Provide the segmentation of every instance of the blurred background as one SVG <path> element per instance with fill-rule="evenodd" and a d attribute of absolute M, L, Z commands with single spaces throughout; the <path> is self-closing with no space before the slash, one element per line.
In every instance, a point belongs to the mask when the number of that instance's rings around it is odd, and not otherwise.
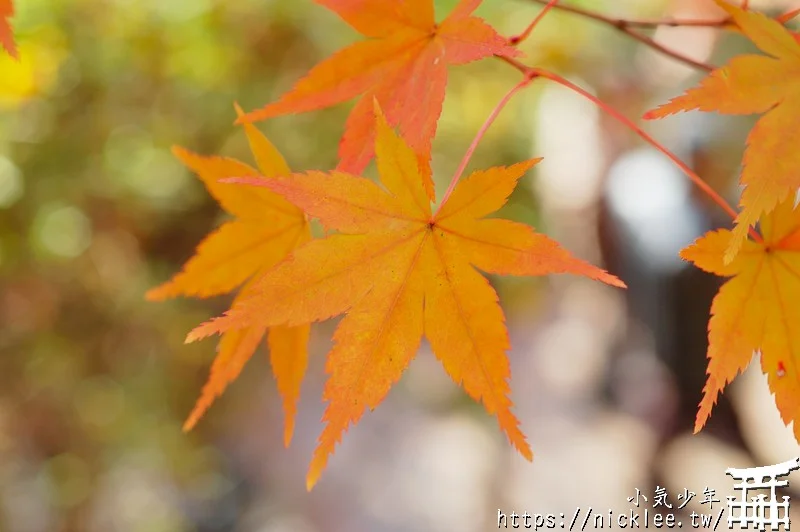
<path fill-rule="evenodd" d="M 470 164 L 473 170 L 544 155 L 500 214 L 536 226 L 581 257 L 612 270 L 631 286 L 626 292 L 573 277 L 491 279 L 501 296 L 512 340 L 512 400 L 536 455 L 532 464 L 517 456 L 491 418 L 450 381 L 426 345 L 381 406 L 348 432 L 315 490 L 305 493 L 305 473 L 321 427 L 324 363 L 335 321 L 315 326 L 293 444 L 283 448 L 281 404 L 264 350 L 257 352 L 243 373 L 190 434 L 180 428 L 201 390 L 215 352 L 214 340 L 182 345 L 190 328 L 227 308 L 231 298 L 146 303 L 143 292 L 167 279 L 193 254 L 195 245 L 225 217 L 200 184 L 169 152 L 171 145 L 253 162 L 242 130 L 233 125 L 235 100 L 248 111 L 272 101 L 317 62 L 360 37 L 333 14 L 309 1 L 262 0 L 17 0 L 13 25 L 22 59 L 17 63 L 0 53 L 0 531 L 219 531 L 258 532 L 491 530 L 497 526 L 497 512 L 572 514 L 576 506 L 627 512 L 637 488 L 652 502 L 655 489 L 663 486 L 676 509 L 686 489 L 697 494 L 678 514 L 711 511 L 699 503 L 706 487 L 715 491 L 714 514 L 733 488 L 725 468 L 774 464 L 800 455 L 790 431 L 783 426 L 757 366 L 729 386 L 703 432 L 690 435 L 704 379 L 708 306 L 721 281 L 680 262 L 677 252 L 706 230 L 731 223 L 660 154 L 576 95 L 542 80 L 516 98 L 489 131 Z M 553 11 L 523 46 L 527 63 L 553 68 L 634 119 L 698 80 L 703 73 L 658 54 L 603 24 Z M 477 129 L 520 74 L 497 60 L 453 68 L 432 162 L 440 195 Z M 752 117 L 728 118 L 692 113 L 644 126 L 735 203 L 738 165 Z M 296 170 L 334 168 L 338 141 L 351 103 L 315 113 L 278 118 L 259 125 Z M 714 66 L 753 48 L 742 37 L 711 28 L 647 30 L 658 42 Z M 710 0 L 562 0 L 616 17 L 720 18 Z M 477 12 L 507 36 L 520 32 L 542 7 L 526 0 L 488 1 Z M 751 1 L 751 6 L 774 15 L 797 6 L 795 1 Z M 456 1 L 435 1 L 440 18 Z"/>

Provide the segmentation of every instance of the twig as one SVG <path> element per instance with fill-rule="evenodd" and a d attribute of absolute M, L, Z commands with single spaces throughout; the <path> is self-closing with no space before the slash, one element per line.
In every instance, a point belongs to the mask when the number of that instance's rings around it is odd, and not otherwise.
<path fill-rule="evenodd" d="M 585 17 L 610 26 L 658 52 L 698 69 L 710 72 L 715 68 L 710 65 L 693 59 L 668 48 L 660 44 L 650 37 L 636 31 L 634 27 L 681 26 L 708 27 L 722 27 L 727 23 L 728 19 L 712 21 L 698 20 L 693 21 L 672 19 L 656 20 L 628 20 L 608 17 L 596 12 L 577 7 L 559 4 L 555 4 L 553 8 Z M 545 4 L 547 0 L 530 0 L 540 4 Z"/>
<path fill-rule="evenodd" d="M 527 81 L 532 76 L 546 78 L 563 86 L 591 101 L 605 112 L 627 127 L 666 156 L 689 177 L 692 182 L 705 193 L 734 220 L 737 218 L 737 212 L 715 191 L 684 162 L 628 118 L 618 111 L 587 91 L 558 75 L 543 69 L 530 67 L 519 62 L 513 58 L 498 57 L 524 74 Z M 752 238 L 757 241 L 762 241 L 760 235 L 751 227 L 749 231 Z"/>
<path fill-rule="evenodd" d="M 730 18 L 711 20 L 695 19 L 697 20 L 687 19 L 664 18 L 662 19 L 626 19 L 611 17 L 583 8 L 562 4 L 553 6 L 559 10 L 582 16 L 618 28 L 656 28 L 661 26 L 676 27 L 722 27 L 730 22 Z M 548 0 L 530 0 L 537 3 L 545 4 Z"/>

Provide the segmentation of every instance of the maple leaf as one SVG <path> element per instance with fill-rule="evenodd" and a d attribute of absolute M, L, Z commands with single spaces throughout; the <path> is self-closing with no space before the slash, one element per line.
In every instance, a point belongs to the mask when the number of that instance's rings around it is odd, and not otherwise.
<path fill-rule="evenodd" d="M 520 53 L 490 26 L 470 14 L 480 5 L 480 0 L 462 0 L 446 19 L 437 24 L 434 19 L 433 0 L 315 0 L 320 4 L 332 10 L 356 30 L 370 39 L 349 46 L 320 63 L 277 101 L 244 116 L 239 121 L 255 121 L 289 113 L 305 112 L 324 108 L 363 95 L 349 115 L 339 149 L 339 170 L 360 174 L 373 156 L 374 136 L 373 99 L 377 98 L 391 125 L 396 126 L 419 155 L 421 165 L 429 165 L 431 143 L 441 111 L 446 89 L 448 65 L 459 65 L 494 55 L 515 56 Z M 432 199 L 434 190 L 428 187 L 427 192 Z"/>
<path fill-rule="evenodd" d="M 341 232 L 303 246 L 258 280 L 253 296 L 239 301 L 224 315 L 201 325 L 189 334 L 187 341 L 243 327 L 289 325 L 323 320 L 347 312 L 334 334 L 335 345 L 328 357 L 324 397 L 329 403 L 322 420 L 326 422 L 306 478 L 308 490 L 315 484 L 342 434 L 363 415 L 365 408 L 376 408 L 413 358 L 424 335 L 451 378 L 496 417 L 512 444 L 525 458 L 532 459 L 531 450 L 512 411 L 509 390 L 508 335 L 496 292 L 476 268 L 488 273 L 537 276 L 553 273 L 579 274 L 617 286 L 625 286 L 617 278 L 570 255 L 554 241 L 521 223 L 484 217 L 501 207 L 520 179 L 539 159 L 477 172 L 462 181 L 434 215 L 426 190 L 432 188 L 430 171 L 420 166 L 414 150 L 390 128 L 382 114 L 377 110 L 376 143 L 377 166 L 383 188 L 368 179 L 341 172 L 309 172 L 265 181 L 243 177 L 236 181 L 276 191 L 330 228 Z"/>
<path fill-rule="evenodd" d="M 764 113 L 749 134 L 743 160 L 741 183 L 744 187 L 740 202 L 742 210 L 737 217 L 732 239 L 724 257 L 726 261 L 731 261 L 741 247 L 751 226 L 755 225 L 761 215 L 771 210 L 781 201 L 800 187 L 800 173 L 796 170 L 800 164 L 800 130 L 796 126 L 800 117 L 800 44 L 789 31 L 779 23 L 760 13 L 744 10 L 718 0 L 718 4 L 728 12 L 745 35 L 767 55 L 744 55 L 735 57 L 725 66 L 711 72 L 696 88 L 645 114 L 646 119 L 659 118 L 685 110 L 715 111 L 726 114 L 749 114 Z"/>
<path fill-rule="evenodd" d="M 0 0 L 0 45 L 7 51 L 9 55 L 15 58 L 18 58 L 18 52 L 14 40 L 11 26 L 9 20 L 14 14 L 14 6 L 12 0 Z"/>
<path fill-rule="evenodd" d="M 766 374 L 784 423 L 794 422 L 794 434 L 800 442 L 800 383 L 798 371 L 800 362 L 800 290 L 800 211 L 794 208 L 795 197 L 791 195 L 763 219 L 760 226 L 764 242 L 745 241 L 741 252 L 727 265 L 722 258 L 734 234 L 729 229 L 710 232 L 682 251 L 681 256 L 707 272 L 732 278 L 725 283 L 713 300 L 709 325 L 708 378 L 696 420 L 695 433 L 702 428 L 709 416 L 719 394 L 728 383 L 747 367 L 755 351 L 760 350 L 762 371 Z"/>
<path fill-rule="evenodd" d="M 233 304 L 252 295 L 255 281 L 259 275 L 279 262 L 294 248 L 310 240 L 310 230 L 304 213 L 279 195 L 264 188 L 246 188 L 218 182 L 223 178 L 240 175 L 258 175 L 257 179 L 261 180 L 291 173 L 283 158 L 271 143 L 252 124 L 245 124 L 246 134 L 261 173 L 248 165 L 230 158 L 201 156 L 176 146 L 172 152 L 201 178 L 209 192 L 234 219 L 225 223 L 201 242 L 196 253 L 171 280 L 149 291 L 145 296 L 151 300 L 161 300 L 178 295 L 208 297 L 229 292 L 244 284 Z M 293 432 L 296 403 L 307 363 L 308 324 L 298 324 L 292 327 L 266 327 L 259 325 L 226 332 L 221 338 L 208 382 L 184 426 L 184 430 L 190 430 L 214 401 L 239 374 L 263 338 L 267 333 L 271 364 L 284 405 L 285 417 L 284 440 L 288 447 Z M 237 104 L 237 114 L 243 114 Z"/>

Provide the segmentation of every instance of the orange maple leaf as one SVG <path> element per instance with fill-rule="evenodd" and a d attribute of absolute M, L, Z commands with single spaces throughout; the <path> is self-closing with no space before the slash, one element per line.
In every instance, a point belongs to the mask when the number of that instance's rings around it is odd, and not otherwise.
<path fill-rule="evenodd" d="M 533 455 L 512 411 L 509 393 L 508 335 L 496 292 L 476 268 L 488 273 L 534 276 L 565 272 L 582 275 L 616 286 L 625 286 L 616 277 L 577 259 L 547 237 L 522 224 L 503 219 L 484 218 L 502 206 L 520 179 L 539 159 L 477 172 L 462 181 L 434 215 L 426 190 L 432 188 L 430 171 L 420 165 L 413 149 L 391 129 L 378 110 L 375 150 L 382 188 L 368 179 L 341 172 L 311 172 L 264 181 L 242 177 L 238 181 L 276 191 L 338 233 L 305 245 L 258 280 L 253 296 L 239 301 L 227 314 L 201 325 L 189 334 L 187 341 L 243 327 L 289 325 L 323 320 L 347 312 L 334 334 L 335 345 L 327 360 L 328 379 L 323 397 L 330 402 L 322 420 L 326 422 L 306 478 L 309 490 L 316 483 L 337 443 L 351 423 L 357 423 L 366 408 L 376 408 L 413 358 L 424 335 L 452 379 L 496 417 L 514 447 L 529 460 Z"/>
<path fill-rule="evenodd" d="M 419 155 L 421 164 L 429 165 L 431 146 L 445 95 L 448 65 L 459 65 L 494 55 L 516 56 L 519 52 L 482 19 L 470 15 L 480 5 L 480 0 L 462 0 L 446 19 L 437 24 L 434 19 L 433 0 L 315 0 L 320 4 L 336 12 L 345 22 L 370 39 L 352 45 L 336 53 L 316 66 L 288 92 L 277 101 L 244 116 L 239 121 L 255 121 L 280 115 L 318 110 L 363 95 L 349 115 L 339 150 L 340 159 L 339 170 L 360 174 L 374 155 L 374 119 L 372 113 L 372 102 L 375 97 L 384 109 L 389 123 L 400 128 L 402 134 Z M 427 192 L 431 198 L 434 192 L 431 187 Z"/>
<path fill-rule="evenodd" d="M 732 278 L 725 283 L 713 300 L 709 325 L 708 378 L 696 420 L 695 433 L 701 429 L 709 416 L 718 395 L 749 363 L 755 351 L 760 350 L 762 371 L 766 374 L 784 423 L 794 422 L 795 437 L 800 440 L 800 334 L 800 212 L 795 207 L 793 194 L 761 221 L 762 243 L 746 240 L 740 253 L 727 265 L 722 258 L 734 235 L 729 229 L 709 232 L 681 252 L 681 256 L 707 272 Z"/>
<path fill-rule="evenodd" d="M 15 58 L 18 58 L 18 52 L 14 40 L 11 26 L 9 20 L 14 14 L 14 9 L 13 0 L 0 0 L 0 45 L 7 51 L 9 55 Z"/>
<path fill-rule="evenodd" d="M 240 175 L 260 175 L 256 179 L 262 180 L 291 173 L 283 158 L 271 143 L 252 124 L 245 124 L 246 133 L 260 171 L 234 159 L 201 156 L 178 147 L 173 148 L 173 153 L 200 177 L 211 195 L 236 219 L 226 222 L 199 244 L 197 252 L 171 280 L 149 291 L 146 296 L 149 300 L 159 300 L 180 295 L 206 297 L 227 293 L 245 283 L 233 304 L 252 296 L 258 275 L 274 266 L 296 247 L 310 241 L 310 230 L 304 213 L 279 195 L 264 188 L 247 188 L 218 182 L 223 178 Z M 268 336 L 271 363 L 284 404 L 285 418 L 284 441 L 288 447 L 293 432 L 296 403 L 307 364 L 308 323 L 291 327 L 271 327 Z M 217 355 L 212 365 L 209 379 L 183 429 L 190 430 L 214 401 L 239 374 L 267 332 L 267 327 L 256 324 L 251 327 L 228 331 L 221 337 Z M 243 111 L 237 106 L 237 113 L 241 116 Z"/>
<path fill-rule="evenodd" d="M 800 187 L 800 149 L 800 130 L 796 127 L 800 118 L 800 44 L 789 31 L 779 23 L 760 13 L 744 10 L 718 0 L 718 4 L 729 12 L 744 34 L 769 56 L 755 55 L 736 56 L 724 67 L 714 70 L 695 88 L 644 115 L 646 119 L 659 118 L 681 111 L 691 110 L 716 111 L 726 114 L 747 114 L 764 113 L 749 134 L 743 160 L 741 182 L 744 187 L 740 202 L 742 210 L 737 217 L 732 239 L 724 257 L 726 262 L 731 261 L 741 247 L 751 226 L 755 225 L 761 215 L 771 210 L 781 201 Z"/>

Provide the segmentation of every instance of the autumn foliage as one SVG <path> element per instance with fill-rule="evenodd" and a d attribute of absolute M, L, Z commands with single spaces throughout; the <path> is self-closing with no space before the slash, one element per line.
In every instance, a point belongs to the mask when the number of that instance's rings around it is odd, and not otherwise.
<path fill-rule="evenodd" d="M 307 484 L 313 487 L 343 431 L 360 418 L 366 408 L 376 408 L 416 353 L 424 333 L 449 375 L 496 417 L 512 444 L 529 460 L 533 455 L 513 413 L 508 395 L 508 337 L 497 295 L 486 279 L 475 270 L 508 275 L 544 275 L 552 273 L 574 273 L 623 287 L 617 278 L 572 257 L 555 242 L 523 225 L 503 219 L 484 218 L 502 206 L 521 178 L 538 160 L 476 172 L 463 180 L 433 213 L 431 207 L 432 178 L 409 145 L 393 133 L 378 109 L 375 150 L 382 188 L 368 179 L 340 172 L 295 174 L 267 180 L 257 177 L 238 178 L 233 181 L 278 192 L 338 234 L 307 244 L 258 280 L 252 296 L 238 302 L 227 314 L 193 330 L 188 340 L 247 327 L 293 326 L 321 320 L 346 312 L 334 335 L 335 346 L 328 356 L 327 370 L 330 375 L 324 394 L 329 403 L 323 419 L 327 422 L 311 464 Z"/>
<path fill-rule="evenodd" d="M 710 232 L 682 251 L 681 256 L 703 270 L 718 275 L 732 278 L 723 285 L 713 302 L 709 327 L 709 376 L 698 414 L 695 429 L 700 430 L 708 418 L 719 391 L 749 364 L 754 351 L 760 350 L 762 371 L 768 376 L 769 386 L 775 395 L 777 406 L 785 423 L 794 422 L 794 434 L 800 441 L 800 395 L 798 391 L 798 361 L 800 357 L 800 331 L 795 325 L 800 319 L 800 277 L 800 210 L 795 209 L 795 199 L 793 194 L 760 220 L 762 242 L 745 241 L 739 253 L 728 263 L 723 259 L 736 234 L 726 228 Z"/>
<path fill-rule="evenodd" d="M 477 0 L 464 0 L 440 23 L 436 24 L 432 0 L 409 0 L 401 2 L 384 0 L 316 0 L 322 5 L 334 11 L 346 22 L 369 39 L 349 46 L 316 66 L 288 92 L 277 101 L 244 116 L 240 121 L 260 120 L 289 113 L 304 112 L 327 107 L 362 95 L 347 120 L 339 151 L 340 159 L 338 170 L 360 173 L 373 156 L 375 129 L 372 100 L 376 97 L 385 111 L 389 123 L 399 128 L 402 135 L 415 151 L 422 165 L 429 164 L 431 145 L 445 95 L 448 65 L 460 65 L 495 55 L 514 57 L 519 55 L 518 51 L 484 21 L 471 15 L 481 2 Z"/>
<path fill-rule="evenodd" d="M 695 109 L 731 114 L 763 114 L 749 134 L 742 164 L 741 183 L 744 187 L 740 202 L 742 208 L 733 231 L 723 230 L 709 233 L 681 252 L 681 256 L 703 270 L 732 279 L 723 286 L 713 301 L 709 324 L 708 379 L 697 417 L 695 431 L 699 431 L 708 419 L 718 394 L 738 373 L 746 368 L 754 352 L 760 351 L 762 371 L 766 374 L 782 418 L 787 425 L 792 421 L 796 438 L 800 441 L 800 386 L 796 367 L 800 359 L 797 326 L 800 316 L 798 275 L 800 268 L 800 211 L 796 210 L 796 196 L 800 183 L 800 150 L 800 131 L 797 127 L 800 105 L 797 95 L 800 87 L 800 40 L 782 25 L 760 13 L 744 10 L 718 0 L 718 4 L 728 12 L 738 27 L 765 55 L 746 55 L 733 58 L 730 63 L 712 72 L 695 88 L 646 114 L 644 118 L 658 118 L 675 112 Z M 746 239 L 755 224 L 760 223 L 760 235 L 754 233 L 755 241 Z"/>
<path fill-rule="evenodd" d="M 235 303 L 254 294 L 256 279 L 284 259 L 294 249 L 310 240 L 310 231 L 304 212 L 270 190 L 249 190 L 222 184 L 220 180 L 232 175 L 257 175 L 262 179 L 289 174 L 289 169 L 280 153 L 253 125 L 247 124 L 245 130 L 259 170 L 239 161 L 221 157 L 203 157 L 181 148 L 174 148 L 173 153 L 200 177 L 209 192 L 225 210 L 237 218 L 222 225 L 199 245 L 196 254 L 173 279 L 149 291 L 146 296 L 153 301 L 181 295 L 186 296 L 207 297 L 229 292 L 242 285 Z M 217 356 L 211 369 L 211 376 L 197 404 L 184 425 L 185 430 L 190 430 L 211 404 L 238 375 L 265 335 L 268 339 L 271 362 L 278 386 L 284 400 L 285 420 L 284 440 L 287 445 L 291 442 L 295 406 L 307 363 L 308 324 L 300 324 L 293 327 L 266 327 L 258 325 L 233 329 L 224 333 L 220 339 Z"/>
<path fill-rule="evenodd" d="M 515 92 L 541 76 L 593 97 L 558 76 L 517 62 L 516 38 L 506 39 L 472 13 L 480 1 L 464 0 L 439 24 L 435 24 L 432 0 L 318 0 L 366 37 L 316 66 L 276 101 L 237 118 L 244 125 L 260 170 L 223 158 L 204 158 L 178 148 L 174 153 L 197 173 L 226 210 L 237 216 L 202 242 L 197 253 L 173 280 L 147 294 L 154 299 L 178 295 L 205 296 L 229 291 L 245 282 L 229 311 L 193 329 L 186 341 L 222 335 L 209 380 L 185 427 L 190 428 L 237 374 L 266 333 L 286 415 L 285 442 L 290 442 L 295 404 L 307 359 L 308 324 L 343 314 L 327 362 L 325 424 L 306 479 L 309 490 L 316 483 L 344 432 L 381 401 L 414 358 L 424 335 L 451 378 L 496 418 L 513 446 L 529 460 L 533 453 L 510 407 L 508 336 L 496 292 L 480 272 L 509 275 L 578 274 L 623 288 L 621 280 L 573 257 L 552 240 L 522 224 L 489 216 L 504 204 L 520 179 L 539 159 L 477 172 L 459 180 L 474 145 L 437 206 L 430 169 L 431 145 L 446 89 L 448 66 L 495 56 L 519 69 L 526 77 L 499 105 L 486 127 Z M 700 85 L 645 115 L 646 120 L 695 109 L 732 114 L 764 114 L 750 134 L 743 162 L 741 208 L 734 229 L 711 231 L 680 254 L 701 269 L 730 278 L 714 299 L 709 323 L 708 378 L 695 429 L 702 428 L 721 390 L 746 366 L 757 350 L 785 423 L 798 422 L 797 344 L 799 285 L 800 215 L 794 209 L 794 193 L 800 185 L 797 171 L 797 91 L 800 81 L 800 43 L 780 22 L 720 1 L 734 25 L 767 55 L 743 55 L 709 74 Z M 360 96 L 346 122 L 336 171 L 291 173 L 273 147 L 249 122 L 322 108 Z M 614 110 L 594 100 L 672 158 L 726 210 L 734 212 L 680 161 Z M 306 217 L 318 219 L 332 235 L 310 242 Z M 376 156 L 379 184 L 358 175 Z M 760 221 L 761 235 L 752 229 Z"/>
<path fill-rule="evenodd" d="M 800 100 L 796 97 L 800 86 L 800 43 L 782 25 L 760 13 L 740 10 L 733 6 L 720 2 L 746 36 L 767 55 L 745 55 L 736 57 L 727 65 L 714 71 L 697 87 L 644 115 L 649 119 L 662 117 L 676 112 L 696 109 L 727 114 L 763 114 L 749 135 L 743 161 L 741 183 L 744 187 L 740 203 L 742 210 L 736 220 L 737 225 L 725 254 L 725 262 L 731 262 L 742 245 L 750 227 L 755 225 L 764 214 L 773 210 L 779 202 L 800 188 L 800 173 L 796 170 L 800 160 L 800 131 L 796 126 L 800 110 Z"/>
<path fill-rule="evenodd" d="M 546 12 L 563 6 L 550 0 L 522 35 L 505 37 L 474 13 L 481 0 L 462 0 L 437 23 L 432 0 L 315 0 L 365 37 L 317 64 L 278 99 L 246 114 L 236 104 L 237 124 L 244 128 L 256 165 L 175 147 L 172 153 L 195 174 L 230 218 L 207 236 L 178 274 L 146 294 L 151 301 L 183 296 L 202 298 L 237 292 L 229 311 L 192 329 L 187 342 L 218 335 L 217 353 L 207 382 L 183 429 L 190 430 L 239 373 L 265 338 L 285 415 L 284 443 L 291 443 L 298 398 L 308 361 L 309 330 L 313 323 L 344 315 L 333 336 L 333 349 L 327 354 L 324 426 L 307 475 L 308 490 L 317 482 L 342 435 L 370 409 L 377 407 L 413 360 L 424 337 L 449 376 L 494 417 L 512 445 L 529 461 L 533 455 L 510 400 L 509 338 L 498 296 L 485 274 L 529 276 L 572 273 L 624 289 L 623 280 L 574 257 L 553 240 L 524 224 L 493 216 L 539 158 L 463 174 L 473 150 L 512 95 L 541 80 L 557 83 L 590 99 L 665 154 L 732 217 L 734 227 L 712 230 L 681 251 L 681 257 L 703 270 L 728 279 L 713 300 L 708 327 L 708 377 L 694 429 L 701 430 L 723 388 L 745 368 L 756 351 L 784 422 L 800 437 L 800 213 L 795 206 L 800 177 L 800 37 L 783 26 L 796 12 L 772 19 L 744 4 L 714 0 L 728 16 L 714 24 L 721 31 L 738 31 L 762 53 L 741 55 L 710 71 L 700 84 L 643 115 L 647 121 L 686 111 L 759 116 L 743 148 L 740 211 L 734 210 L 684 163 L 619 112 L 557 74 L 523 63 L 516 45 L 529 36 Z M 524 79 L 503 98 L 478 134 L 439 202 L 435 196 L 431 169 L 431 149 L 446 92 L 449 67 L 492 58 L 519 70 Z M 315 111 L 358 98 L 343 128 L 336 169 L 294 171 L 252 122 L 283 115 Z M 13 57 L 18 53 L 11 29 L 12 0 L 0 0 L 0 46 Z M 318 220 L 326 230 L 325 238 L 312 239 L 310 221 Z M 380 178 L 376 181 L 361 175 L 373 158 Z M 634 35 L 625 25 L 595 13 L 592 17 Z"/>

